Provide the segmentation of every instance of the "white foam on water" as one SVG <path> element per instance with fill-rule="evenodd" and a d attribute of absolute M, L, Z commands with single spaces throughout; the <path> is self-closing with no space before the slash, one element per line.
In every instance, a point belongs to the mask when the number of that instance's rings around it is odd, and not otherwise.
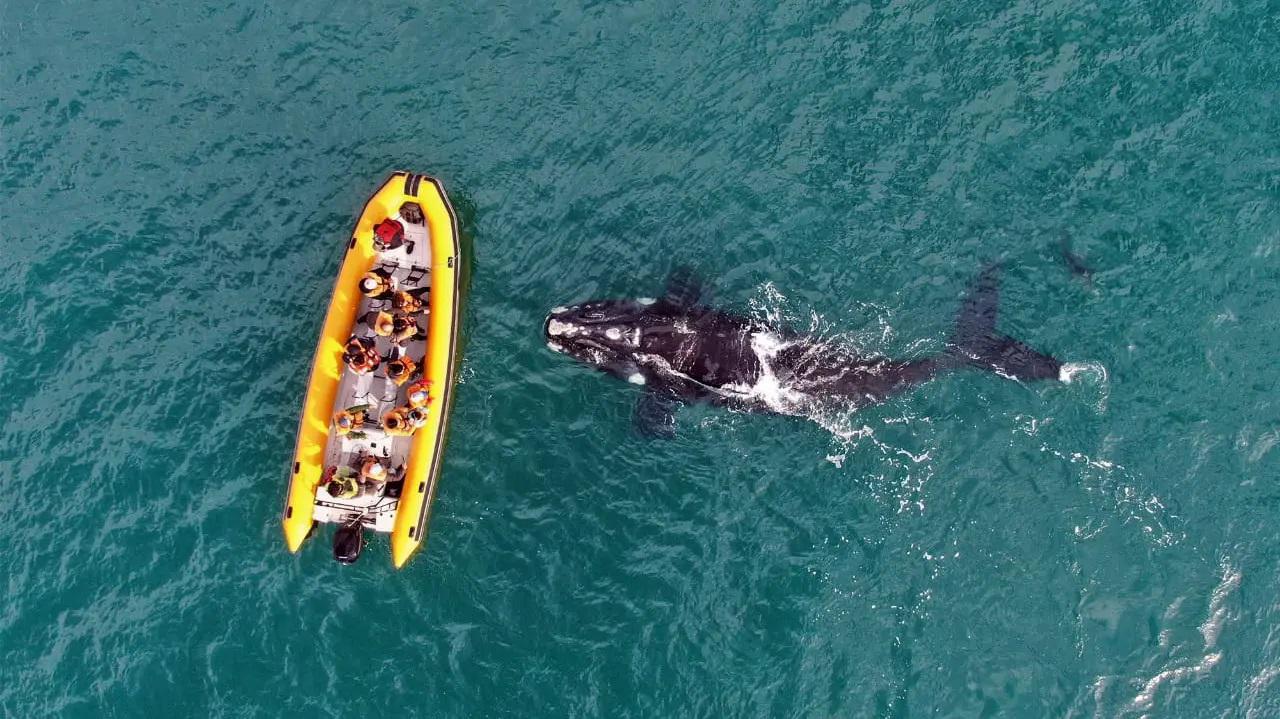
<path fill-rule="evenodd" d="M 784 385 L 778 380 L 773 367 L 773 361 L 785 344 L 777 335 L 769 332 L 757 332 L 751 336 L 750 345 L 760 364 L 761 373 L 749 394 L 776 412 L 791 415 L 802 414 L 807 398 L 803 393 Z"/>
<path fill-rule="evenodd" d="M 1109 375 L 1104 365 L 1099 362 L 1083 362 L 1081 363 L 1065 363 L 1060 367 L 1059 380 L 1065 384 L 1073 384 L 1078 377 L 1090 379 L 1087 385 L 1098 388 L 1099 396 L 1094 408 L 1100 413 L 1105 412 L 1109 395 Z"/>
<path fill-rule="evenodd" d="M 1267 666 L 1249 679 L 1245 687 L 1243 706 L 1245 719 L 1260 719 L 1272 716 L 1273 705 L 1266 701 L 1264 693 L 1275 678 L 1280 675 L 1280 666 Z M 1257 705 L 1260 701 L 1264 704 L 1261 708 Z"/>
<path fill-rule="evenodd" d="M 1242 573 L 1225 562 L 1222 566 L 1222 578 L 1211 594 L 1206 618 L 1199 628 L 1204 645 L 1201 656 L 1194 662 L 1170 667 L 1158 672 L 1144 682 L 1140 691 L 1130 702 L 1131 709 L 1145 712 L 1153 706 L 1156 693 L 1163 684 L 1206 677 L 1221 661 L 1224 653 L 1216 646 L 1228 614 L 1226 603 L 1231 594 L 1239 588 L 1242 577 Z"/>
<path fill-rule="evenodd" d="M 1223 569 L 1223 577 L 1220 583 L 1214 590 L 1211 596 L 1208 615 L 1206 619 L 1200 626 L 1200 632 L 1205 642 L 1206 647 L 1211 648 L 1216 646 L 1223 624 L 1228 616 L 1225 603 L 1228 596 L 1239 588 L 1242 577 L 1241 573 L 1228 565 L 1224 564 Z"/>
<path fill-rule="evenodd" d="M 1108 374 L 1105 366 L 1097 362 L 1086 362 L 1084 363 L 1065 363 L 1060 367 L 1059 380 L 1068 384 L 1072 383 L 1077 376 L 1084 375 L 1096 377 L 1098 382 L 1105 384 L 1108 380 Z"/>
<path fill-rule="evenodd" d="M 1092 457 L 1080 451 L 1066 452 L 1057 450 L 1043 443 L 1039 450 L 1081 467 L 1081 485 L 1086 492 L 1104 497 L 1111 503 L 1113 510 L 1122 514 L 1123 523 L 1135 522 L 1140 526 L 1145 536 L 1157 547 L 1170 547 L 1185 539 L 1185 534 L 1176 530 L 1171 524 L 1172 515 L 1165 501 L 1158 495 L 1141 490 L 1137 485 L 1137 481 L 1125 467 L 1107 459 Z M 1082 532 L 1100 529 L 1092 526 L 1087 529 L 1077 528 L 1077 536 L 1083 536 Z"/>

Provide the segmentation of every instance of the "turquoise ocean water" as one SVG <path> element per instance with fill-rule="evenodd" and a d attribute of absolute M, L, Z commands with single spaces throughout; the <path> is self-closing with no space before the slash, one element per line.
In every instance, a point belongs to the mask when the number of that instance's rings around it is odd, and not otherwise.
<path fill-rule="evenodd" d="M 0 527 L 0 717 L 1280 717 L 1280 298 L 1280 45 L 1276 7 L 1265 2 L 571 3 L 77 3 L 15 0 L 0 5 L 0 398 Z M 295 557 L 284 551 L 278 518 L 307 368 L 345 236 L 368 193 L 398 167 L 436 175 L 450 191 L 476 249 L 466 352 L 446 468 L 424 552 L 397 574 L 380 539 L 353 568 L 331 562 L 326 533 Z M 593 297 L 652 295 L 678 262 L 701 271 L 717 303 L 894 358 L 940 350 L 966 280 L 992 258 L 1006 259 L 1001 328 L 1082 368 L 1072 383 L 1025 385 L 980 372 L 957 373 L 855 415 L 797 419 L 683 409 L 673 442 L 641 441 L 629 429 L 636 389 L 548 352 L 539 333 L 549 307 Z M 1096 270 L 1092 287 L 1070 273 L 1054 249 L 1062 236 Z"/>

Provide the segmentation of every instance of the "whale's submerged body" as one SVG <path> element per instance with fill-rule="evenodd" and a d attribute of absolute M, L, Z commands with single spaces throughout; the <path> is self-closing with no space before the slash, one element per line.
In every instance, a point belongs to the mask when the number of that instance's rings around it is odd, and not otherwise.
<path fill-rule="evenodd" d="M 957 317 L 955 331 L 944 353 L 907 362 L 862 355 L 847 346 L 823 342 L 743 316 L 703 306 L 700 289 L 688 273 L 674 272 L 661 299 L 601 300 L 554 309 L 543 324 L 548 347 L 644 388 L 635 416 L 638 430 L 649 436 L 671 436 L 674 426 L 673 412 L 680 403 L 701 402 L 753 411 L 800 415 L 830 407 L 853 408 L 878 403 L 950 369 L 973 365 L 1020 380 L 1059 379 L 1061 362 L 995 331 L 1000 266 L 994 265 L 983 271 L 971 286 Z"/>

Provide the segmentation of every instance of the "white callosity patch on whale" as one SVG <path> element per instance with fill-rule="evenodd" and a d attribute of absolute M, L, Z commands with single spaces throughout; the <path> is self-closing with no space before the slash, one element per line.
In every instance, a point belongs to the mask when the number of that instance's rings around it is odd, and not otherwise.
<path fill-rule="evenodd" d="M 638 385 L 646 385 L 646 377 L 641 373 L 637 372 L 628 376 L 628 382 Z"/>
<path fill-rule="evenodd" d="M 655 304 L 656 300 L 655 298 L 647 297 L 641 297 L 637 299 L 638 303 L 642 305 L 649 306 Z"/>
<path fill-rule="evenodd" d="M 609 340 L 617 341 L 621 339 L 621 330 L 615 327 L 611 327 L 606 330 L 605 335 Z"/>
<path fill-rule="evenodd" d="M 571 337 L 577 334 L 581 328 L 571 323 L 562 322 L 555 319 L 551 319 L 548 324 L 547 330 L 549 335 Z"/>
<path fill-rule="evenodd" d="M 564 306 L 554 306 L 551 311 L 552 314 L 561 314 L 568 311 L 569 308 Z"/>
<path fill-rule="evenodd" d="M 564 346 L 560 343 L 553 340 L 547 342 L 547 345 L 551 350 L 562 353 L 565 352 Z"/>

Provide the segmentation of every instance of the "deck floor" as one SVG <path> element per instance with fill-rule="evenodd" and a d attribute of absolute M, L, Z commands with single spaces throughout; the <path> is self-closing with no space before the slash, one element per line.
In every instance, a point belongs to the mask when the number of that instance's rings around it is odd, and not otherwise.
<path fill-rule="evenodd" d="M 322 485 L 316 493 L 315 520 L 322 523 L 349 523 L 359 518 L 367 528 L 386 533 L 392 531 L 405 467 L 412 444 L 412 436 L 392 437 L 379 429 L 380 418 L 394 407 L 407 405 L 405 389 L 411 381 L 399 386 L 386 376 L 387 358 L 394 348 L 391 338 L 378 336 L 359 319 L 379 310 L 391 311 L 391 301 L 362 298 L 353 334 L 374 339 L 383 363 L 373 372 L 361 375 L 346 369 L 340 381 L 333 412 L 360 405 L 368 405 L 366 424 L 360 430 L 366 436 L 359 438 L 338 435 L 331 423 L 325 456 L 325 467 L 348 466 L 357 470 L 366 456 L 380 458 L 388 468 L 390 478 L 382 495 L 341 499 L 330 496 Z M 412 224 L 397 216 L 405 228 L 405 245 L 392 251 L 378 253 L 374 265 L 390 272 L 399 290 L 414 290 L 430 286 L 430 236 L 425 224 Z M 421 335 L 402 344 L 407 354 L 419 365 L 417 378 L 425 365 L 425 337 Z M 428 311 L 425 306 L 418 323 L 424 332 L 427 326 L 426 315 Z"/>

